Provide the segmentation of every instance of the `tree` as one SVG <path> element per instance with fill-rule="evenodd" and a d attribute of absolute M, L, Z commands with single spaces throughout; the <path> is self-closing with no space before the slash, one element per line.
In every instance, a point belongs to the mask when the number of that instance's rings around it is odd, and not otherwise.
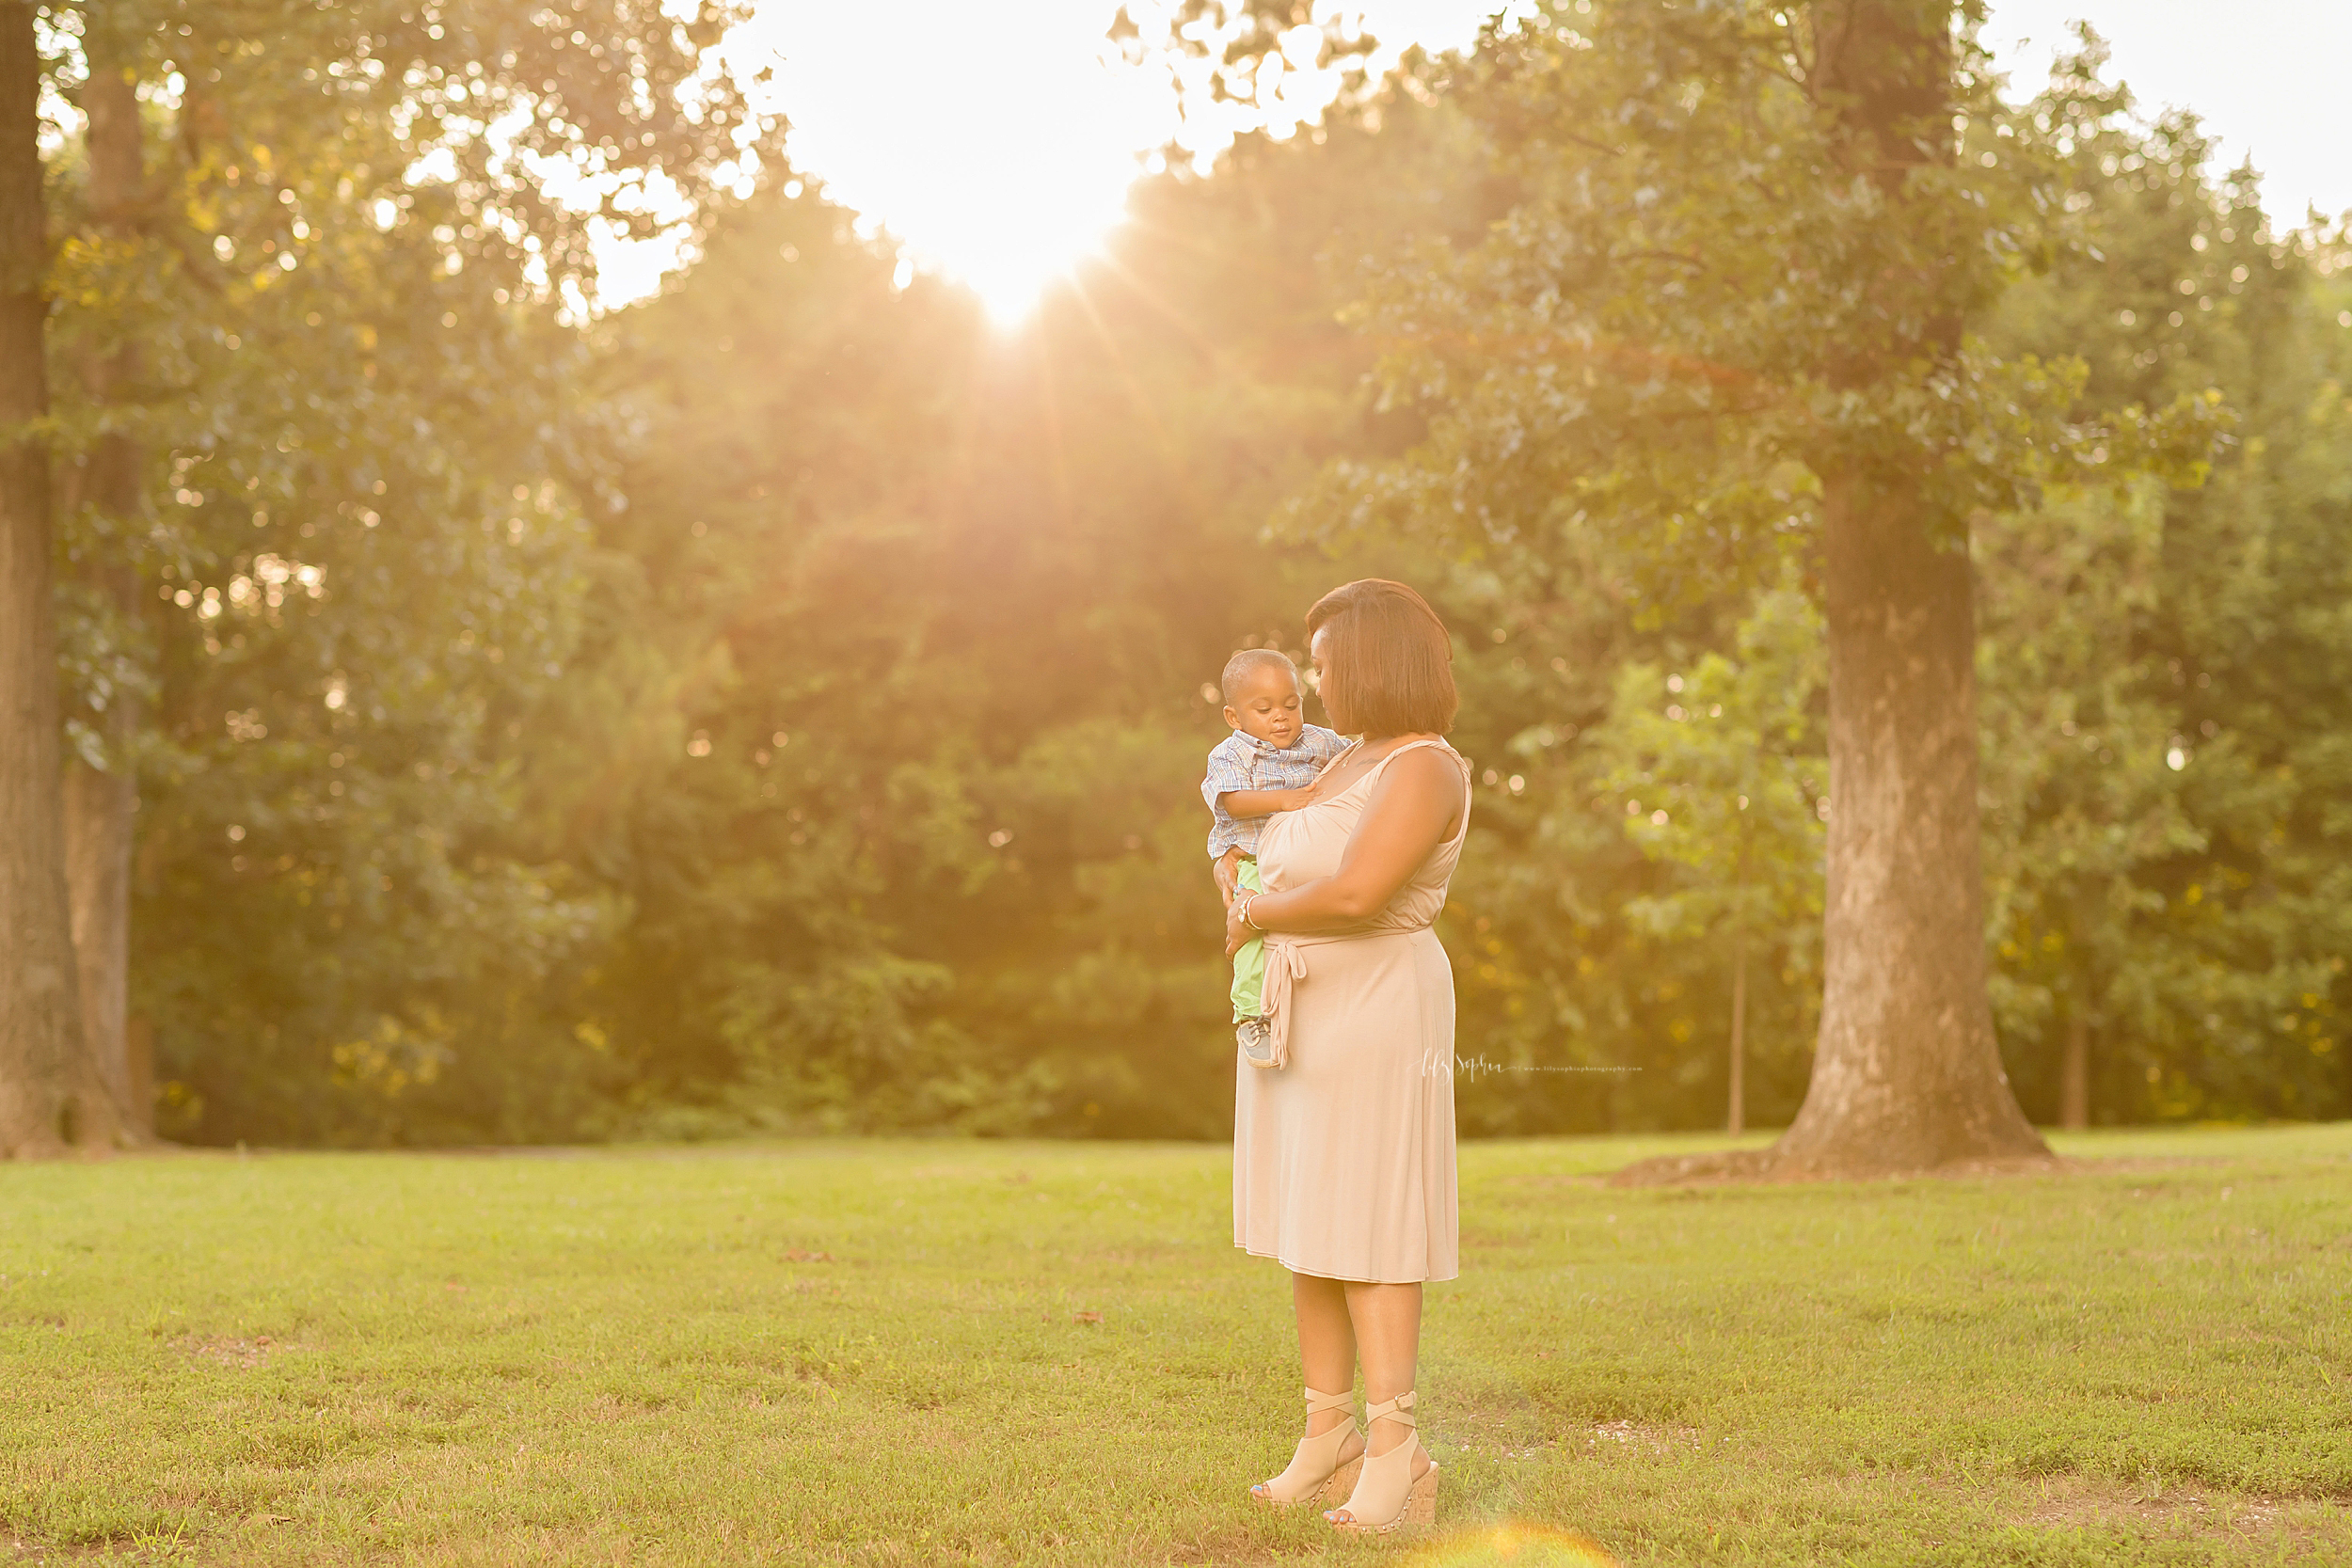
<path fill-rule="evenodd" d="M 156 1019 L 165 1132 L 198 1141 L 479 1141 L 819 1126 L 1214 1135 L 1230 1105 L 1230 1059 L 1194 777 L 1217 711 L 1198 693 L 1238 641 L 1297 641 L 1297 613 L 1343 566 L 1261 536 L 1267 509 L 1361 420 L 1366 347 L 1332 321 L 1363 256 L 1434 220 L 1474 232 L 1454 149 L 1418 142 L 1409 103 L 1384 128 L 1243 144 L 1217 176 L 1169 173 L 1136 193 L 1137 223 L 1019 334 L 998 335 L 954 288 L 895 282 L 891 251 L 772 158 L 752 198 L 711 205 L 694 268 L 656 301 L 592 322 L 550 322 L 470 189 L 370 185 L 351 166 L 410 168 L 371 112 L 329 124 L 278 74 L 225 76 L 198 189 L 219 298 L 128 245 L 71 245 L 59 268 L 61 359 L 136 327 L 150 372 L 135 408 L 152 468 L 142 594 L 155 611 L 147 651 L 86 596 L 69 600 L 69 689 L 89 694 L 120 660 L 151 681 L 135 882 L 134 999 Z M 112 559 L 103 516 L 61 517 L 70 558 Z M 113 304 L 162 279 L 165 303 L 131 316 Z M 103 414 L 85 399 L 68 431 L 84 452 Z"/>
<path fill-rule="evenodd" d="M 124 1124 L 118 1103 L 93 1068 L 84 1030 L 70 920 L 61 800 L 49 452 L 45 434 L 36 427 L 48 412 L 44 332 L 47 229 L 40 145 L 40 61 L 34 7 L 17 4 L 0 13 L 0 1155 L 41 1154 L 64 1147 L 111 1145 Z"/>
<path fill-rule="evenodd" d="M 1817 572 L 1828 636 L 1830 797 L 1824 1002 L 1811 1085 L 1796 1120 L 1764 1163 L 1783 1171 L 1899 1170 L 2042 1150 L 2006 1082 L 1985 993 L 1968 528 L 1976 515 L 2013 507 L 2043 478 L 2132 472 L 2153 452 L 2198 450 L 2193 405 L 2158 429 L 2132 411 L 2070 419 L 2079 372 L 1990 353 L 1975 329 L 2009 281 L 2069 239 L 2045 176 L 2055 157 L 1998 100 L 1958 8 L 1930 0 L 1844 0 L 1804 7 L 1611 5 L 1577 0 L 1494 28 L 1449 87 L 1486 126 L 1521 199 L 1484 244 L 1462 255 L 1433 247 L 1367 305 L 1365 322 L 1397 346 L 1385 380 L 1391 398 L 1427 410 L 1431 435 L 1406 464 L 1337 470 L 1323 508 L 1399 519 L 1506 562 L 1544 559 L 1597 536 L 1645 577 L 1658 612 L 1761 578 L 1793 549 Z"/>
<path fill-rule="evenodd" d="M 612 325 L 609 378 L 623 430 L 598 536 L 637 568 L 596 598 L 612 678 L 643 692 L 659 723 L 630 736 L 628 782 L 591 803 L 592 856 L 631 911 L 612 948 L 597 1015 L 675 1128 L 953 1126 L 993 1132 L 1215 1135 L 1230 1112 L 1232 1044 L 1214 943 L 1193 939 L 1214 916 L 1196 781 L 1218 707 L 1200 695 L 1238 641 L 1299 645 L 1299 615 L 1335 569 L 1316 552 L 1261 540 L 1265 512 L 1361 419 L 1356 381 L 1369 354 L 1332 321 L 1359 255 L 1407 226 L 1457 215 L 1430 149 L 1403 122 L 1394 135 L 1339 128 L 1322 144 L 1246 138 L 1214 177 L 1171 172 L 1138 187 L 1135 221 L 1012 336 L 992 334 L 969 298 L 927 277 L 895 287 L 893 259 L 817 190 L 787 182 L 728 214 L 701 264 L 668 296 Z"/>
<path fill-rule="evenodd" d="M 87 719 L 68 746 L 63 794 L 65 847 L 80 1003 L 90 1058 L 134 1137 L 152 1134 L 152 1075 L 143 1030 L 136 1050 L 128 1008 L 130 874 L 137 796 L 135 766 L 149 683 L 135 657 L 118 657 L 76 685 Z M 85 513 L 118 546 L 103 556 L 86 556 L 77 586 L 111 626 L 132 632 L 148 618 L 134 547 L 142 524 L 144 459 L 134 430 L 141 358 L 135 327 L 110 341 L 84 343 L 74 364 L 87 405 L 100 415 L 82 451 L 68 454 L 60 500 L 69 518 Z M 148 199 L 142 110 L 136 87 L 138 40 L 122 32 L 133 19 L 104 7 L 84 11 L 83 46 L 88 68 L 83 90 L 87 245 L 135 256 L 140 248 L 139 215 Z"/>
<path fill-rule="evenodd" d="M 2008 292 L 1987 331 L 2010 352 L 2063 343 L 2088 361 L 2082 409 L 2219 386 L 2238 420 L 2198 490 L 2050 491 L 2037 506 L 1988 518 L 1979 532 L 1986 628 L 1981 650 L 1995 1003 L 2006 1055 L 2029 1107 L 2070 1124 L 2157 1117 L 2341 1115 L 2347 1078 L 2340 1046 L 2346 927 L 2341 799 L 2352 645 L 2340 629 L 2352 573 L 2329 540 L 2342 530 L 2348 458 L 2340 392 L 2352 363 L 2342 297 L 2340 236 L 2316 225 L 2283 230 L 2262 212 L 2254 171 L 2213 169 L 2208 140 L 2185 113 L 2140 120 L 2122 88 L 2100 81 L 2105 49 L 2090 35 L 2022 114 L 2063 135 L 2065 197 L 2090 245 Z"/>
<path fill-rule="evenodd" d="M 1232 1066 L 1193 779 L 1217 726 L 1201 687 L 1236 645 L 1297 645 L 1299 610 L 1333 579 L 1378 574 L 1423 584 L 1454 630 L 1477 835 L 1444 918 L 1462 1010 L 1464 1128 L 1494 1132 L 1703 1126 L 1719 1115 L 1740 1011 L 1751 1120 L 1795 1117 L 1820 1014 L 1822 475 L 1844 459 L 1910 476 L 1972 540 L 1994 1023 L 2026 1106 L 2055 1108 L 2074 973 L 2100 1010 L 2087 1048 L 2095 1117 L 2324 1113 L 2351 1103 L 2334 1035 L 2345 918 L 2343 517 L 2347 297 L 2328 236 L 2270 236 L 2234 177 L 2205 193 L 2193 142 L 2119 119 L 2117 93 L 2087 79 L 2012 113 L 1974 100 L 1957 162 L 1834 192 L 1830 116 L 1738 37 L 1718 8 L 1626 7 L 1595 51 L 1573 115 L 1518 46 L 1408 67 L 1287 141 L 1247 135 L 1208 173 L 1183 166 L 1137 187 L 1132 222 L 1019 330 L 1000 330 L 771 156 L 751 197 L 705 203 L 693 266 L 643 308 L 560 319 L 485 181 L 403 140 L 369 87 L 325 95 L 249 31 L 187 113 L 149 91 L 147 177 L 192 196 L 187 221 L 100 222 L 71 119 L 51 167 L 63 665 L 73 749 L 110 759 L 104 694 L 140 708 L 133 999 L 157 1021 L 166 1132 L 206 1142 L 424 1143 L 818 1128 L 1217 1136 Z M 1921 257 L 1969 256 L 2002 249 L 1948 361 L 1834 385 L 1828 341 L 1878 352 Z M 2148 477 L 2163 432 L 2128 415 L 2217 384 L 2247 404 L 2243 436 L 2196 493 Z M 87 501 L 103 435 L 134 436 L 144 499 L 127 517 Z M 1199 11 L 1248 40 L 1305 14 L 1286 0 Z M 103 572 L 130 540 L 142 613 L 111 609 Z M 85 371 L 129 344 L 135 372 L 104 398 Z"/>
<path fill-rule="evenodd" d="M 711 53 L 732 12 L 722 7 L 486 7 L 441 17 L 398 4 L 289 8 L 265 3 L 205 8 L 118 0 L 57 14 L 49 86 L 81 109 L 83 135 L 65 137 L 55 189 L 68 237 L 45 280 L 59 304 L 51 348 L 76 370 L 53 422 L 68 474 L 60 532 L 72 571 L 65 634 L 73 760 L 66 780 L 72 910 L 95 1071 L 130 1093 L 125 1034 L 132 851 L 140 777 L 189 772 L 185 735 L 166 737 L 172 655 L 194 652 L 193 670 L 238 669 L 247 689 L 291 585 L 296 609 L 430 636 L 413 603 L 354 594 L 401 554 L 430 578 L 485 530 L 508 524 L 520 555 L 525 521 L 483 515 L 484 499 L 541 521 L 548 500 L 518 508 L 554 464 L 538 451 L 567 431 L 560 361 L 578 347 L 548 318 L 587 305 L 596 238 L 672 227 L 687 240 L 713 197 L 750 178 L 772 124 Z M 305 672 L 308 700 L 337 691 L 325 719 L 346 726 L 386 709 L 374 701 L 340 707 L 351 685 L 331 667 Z M 483 576 L 459 572 L 437 602 L 470 639 Z M 256 739 L 269 729 L 250 702 L 230 710 L 233 738 Z M 354 438 L 355 425 L 404 403 L 406 418 Z"/>

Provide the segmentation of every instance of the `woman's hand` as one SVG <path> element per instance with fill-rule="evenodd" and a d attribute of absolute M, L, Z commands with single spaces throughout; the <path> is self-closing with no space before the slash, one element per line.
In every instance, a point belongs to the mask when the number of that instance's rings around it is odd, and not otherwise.
<path fill-rule="evenodd" d="M 1213 863 L 1213 876 L 1224 904 L 1229 910 L 1235 899 L 1240 851 L 1237 847 L 1229 848 L 1219 859 Z"/>
<path fill-rule="evenodd" d="M 1247 942 L 1263 935 L 1261 931 L 1245 924 L 1242 918 L 1242 911 L 1247 901 L 1246 897 L 1236 897 L 1229 902 L 1226 912 L 1226 931 L 1225 955 L 1229 959 Z"/>

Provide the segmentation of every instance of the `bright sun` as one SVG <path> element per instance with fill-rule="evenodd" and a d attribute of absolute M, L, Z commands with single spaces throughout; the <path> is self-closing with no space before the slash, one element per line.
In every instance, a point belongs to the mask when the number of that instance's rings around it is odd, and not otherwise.
<path fill-rule="evenodd" d="M 906 265 L 942 274 L 969 286 L 998 323 L 1011 325 L 1123 218 L 1128 187 L 1158 159 L 1149 150 L 1176 141 L 1187 154 L 1212 153 L 1257 117 L 1239 104 L 1215 104 L 1194 91 L 1190 120 L 1180 112 L 1166 61 L 1129 67 L 1104 37 L 1118 0 L 1018 0 L 1009 6 L 961 0 L 904 0 L 891 8 L 840 4 L 838 0 L 761 0 L 754 18 L 726 47 L 740 78 L 762 61 L 776 65 L 768 103 L 790 120 L 786 148 L 794 169 L 899 243 Z M 1387 0 L 1359 8 L 1397 35 L 1376 64 L 1391 59 L 1405 38 L 1459 43 L 1501 0 Z M 602 300 L 615 306 L 653 292 L 677 259 L 675 242 L 653 241 L 601 247 Z M 1319 110 L 1338 87 L 1339 74 L 1311 69 L 1314 30 L 1300 29 L 1268 128 L 1279 135 Z M 1129 0 L 1147 29 L 1174 12 L 1175 0 Z M 1200 78 L 1203 66 L 1181 63 L 1186 77 Z"/>
<path fill-rule="evenodd" d="M 916 265 L 943 272 L 971 286 L 997 320 L 1009 323 L 1025 314 L 1046 284 L 1096 245 L 1121 217 L 1127 189 L 1139 172 L 1137 150 L 1167 139 L 1175 117 L 1164 82 L 1105 66 L 1104 30 L 1112 8 L 1098 0 L 1024 0 L 1014 5 L 972 4 L 972 0 L 907 0 L 889 8 L 837 4 L 837 0 L 766 0 L 751 27 L 756 39 L 781 55 L 777 101 L 793 122 L 786 145 L 795 168 L 824 182 L 829 196 L 887 228 Z"/>

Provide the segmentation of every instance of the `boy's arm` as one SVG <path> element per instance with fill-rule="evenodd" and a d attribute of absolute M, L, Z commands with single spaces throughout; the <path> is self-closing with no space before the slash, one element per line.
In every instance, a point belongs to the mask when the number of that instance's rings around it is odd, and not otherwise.
<path fill-rule="evenodd" d="M 1232 816 L 1222 808 L 1224 796 L 1251 783 L 1246 758 L 1237 755 L 1231 741 L 1219 743 L 1209 754 L 1201 789 L 1203 799 L 1216 817 L 1208 840 L 1213 877 L 1223 901 L 1229 908 L 1235 895 L 1241 848 L 1230 840 L 1235 830 Z"/>
<path fill-rule="evenodd" d="M 1261 817 L 1279 812 L 1300 809 L 1310 802 L 1314 792 L 1311 785 L 1297 788 L 1264 790 L 1248 789 L 1225 791 L 1216 798 L 1216 804 L 1235 820 Z"/>
<path fill-rule="evenodd" d="M 1213 812 L 1224 812 L 1222 798 L 1229 793 L 1248 790 L 1253 783 L 1248 758 L 1236 752 L 1233 741 L 1229 738 L 1209 752 L 1201 787 L 1202 798 Z"/>

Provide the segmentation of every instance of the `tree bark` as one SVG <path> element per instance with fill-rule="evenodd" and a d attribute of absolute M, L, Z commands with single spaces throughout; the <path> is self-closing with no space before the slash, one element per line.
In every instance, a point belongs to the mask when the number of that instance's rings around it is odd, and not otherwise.
<path fill-rule="evenodd" d="M 76 756 L 67 761 L 61 796 L 71 927 L 87 1050 L 93 1068 L 120 1110 L 126 1132 L 141 1138 L 152 1132 L 151 1107 L 137 1096 L 128 1024 L 129 896 L 132 838 L 137 803 L 135 784 L 121 758 L 127 726 L 116 721 L 106 725 L 109 768 L 100 771 Z"/>
<path fill-rule="evenodd" d="M 2088 1127 L 2088 1022 L 2077 1006 L 2068 1017 L 2061 1068 L 2061 1125 L 2068 1130 L 2079 1130 Z"/>
<path fill-rule="evenodd" d="M 33 6 L 0 5 L 0 1155 L 26 1155 L 113 1144 L 120 1129 L 115 1104 L 91 1068 L 80 1015 L 65 877 L 49 454 L 32 425 L 47 409 L 44 342 L 45 212 L 38 135 L 40 74 Z"/>
<path fill-rule="evenodd" d="M 103 768 L 74 753 L 67 757 L 63 794 L 67 871 L 83 1022 L 96 1068 L 135 1136 L 152 1135 L 152 1104 L 137 1091 L 128 1022 L 130 872 L 138 802 L 134 750 L 141 717 L 135 692 L 119 682 L 101 710 L 88 715 L 103 739 Z M 130 240 L 145 178 L 142 130 L 135 83 L 111 28 L 93 24 L 85 37 L 91 71 L 80 102 L 87 119 L 88 202 L 95 223 L 120 240 Z M 140 451 L 130 436 L 112 430 L 98 438 L 82 463 L 78 499 L 124 526 L 137 518 L 141 506 Z M 93 355 L 83 372 L 92 401 L 103 405 L 127 397 L 138 372 L 137 345 L 126 341 Z M 146 608 L 134 569 L 119 561 L 100 562 L 87 573 L 124 627 L 136 626 Z"/>
<path fill-rule="evenodd" d="M 1954 1161 L 2047 1153 L 2019 1107 L 2000 1064 L 1987 994 L 1978 814 L 1978 752 L 1972 586 L 1963 529 L 1934 530 L 1915 483 L 1904 477 L 1834 474 L 1823 489 L 1830 680 L 1830 788 L 1822 1016 L 1811 1082 L 1801 1112 L 1774 1153 L 1789 1170 L 1892 1171 L 1927 1168 Z"/>
<path fill-rule="evenodd" d="M 1736 1135 L 1744 1132 L 1744 1034 L 1747 968 L 1746 934 L 1743 923 L 1736 933 L 1730 1041 L 1727 1132 Z"/>

